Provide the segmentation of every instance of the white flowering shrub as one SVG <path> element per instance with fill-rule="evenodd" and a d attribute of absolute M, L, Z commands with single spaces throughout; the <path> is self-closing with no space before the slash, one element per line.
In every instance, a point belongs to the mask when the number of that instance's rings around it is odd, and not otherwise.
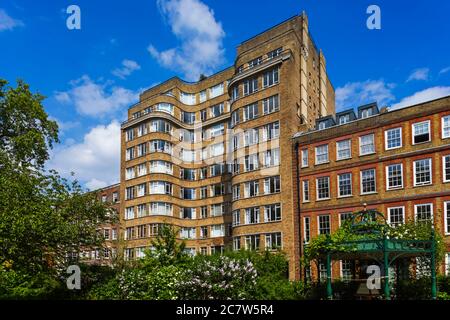
<path fill-rule="evenodd" d="M 227 300 L 234 299 L 248 299 L 252 297 L 256 288 L 257 280 L 257 273 L 253 263 L 249 260 L 243 260 L 233 259 L 226 256 L 208 257 L 199 256 L 195 260 L 190 270 L 186 271 L 185 280 L 179 283 L 180 299 L 202 299 L 206 300 L 215 299 Z"/>

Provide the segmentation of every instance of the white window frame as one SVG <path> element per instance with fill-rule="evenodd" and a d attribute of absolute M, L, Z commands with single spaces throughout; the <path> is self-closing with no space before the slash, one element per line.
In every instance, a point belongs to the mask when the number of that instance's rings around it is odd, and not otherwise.
<path fill-rule="evenodd" d="M 336 142 L 336 159 L 337 161 L 342 160 L 351 159 L 352 157 L 352 140 L 350 139 L 345 139 Z M 349 156 L 347 157 L 339 157 L 339 143 L 349 142 Z"/>
<path fill-rule="evenodd" d="M 429 186 L 433 184 L 433 163 L 432 158 L 426 158 L 424 159 L 420 159 L 413 161 L 413 183 L 414 187 Z M 420 161 L 424 161 L 422 160 L 428 160 L 430 164 L 430 182 L 425 184 L 417 184 L 416 177 L 416 162 Z"/>
<path fill-rule="evenodd" d="M 403 147 L 403 132 L 402 127 L 395 127 L 397 128 L 393 128 L 385 130 L 385 150 L 391 150 L 398 149 Z M 400 145 L 395 147 L 388 147 L 388 133 L 395 130 L 400 130 Z"/>
<path fill-rule="evenodd" d="M 372 168 L 368 169 L 360 170 L 360 193 L 361 195 L 365 195 L 376 194 L 377 192 L 377 171 L 375 168 Z M 363 192 L 363 178 L 362 176 L 364 171 L 367 171 L 370 170 L 374 171 L 374 175 L 375 191 L 367 192 Z"/>
<path fill-rule="evenodd" d="M 301 152 L 301 167 L 304 168 L 309 166 L 309 153 L 308 149 L 302 149 Z"/>
<path fill-rule="evenodd" d="M 364 156 L 374 154 L 376 153 L 376 146 L 375 139 L 375 135 L 376 134 L 373 133 L 369 134 L 363 135 L 359 137 L 359 154 L 360 156 Z M 362 138 L 367 137 L 369 136 L 372 136 L 372 140 L 373 150 L 372 152 L 364 153 L 362 153 Z"/>
<path fill-rule="evenodd" d="M 441 120 L 442 124 L 441 126 L 442 130 L 442 139 L 446 139 L 450 138 L 450 115 L 445 115 L 447 116 L 443 116 Z M 445 127 L 444 128 L 445 121 L 447 118 L 449 122 L 449 133 L 446 137 L 445 133 L 445 129 L 444 131 Z"/>
<path fill-rule="evenodd" d="M 444 155 L 442 159 L 443 159 L 442 165 L 443 171 L 443 182 L 445 183 L 450 182 L 450 179 L 446 179 L 446 168 L 445 163 L 446 165 L 446 159 L 447 157 L 450 158 L 450 154 L 446 155 Z"/>
<path fill-rule="evenodd" d="M 422 121 L 414 123 L 411 125 L 411 129 L 412 145 L 415 145 L 430 142 L 431 140 L 431 124 L 430 120 L 424 120 L 426 121 Z M 428 130 L 429 140 L 427 141 L 416 143 L 414 141 L 415 134 L 414 133 L 414 127 L 417 125 L 422 124 L 424 123 L 428 123 Z"/>
<path fill-rule="evenodd" d="M 303 217 L 303 240 L 305 244 L 308 244 L 311 240 L 311 218 L 310 216 L 307 216 Z M 309 237 L 308 235 L 309 240 L 307 242 L 306 240 L 307 236 L 306 235 L 307 232 L 306 227 L 306 219 L 308 219 L 308 229 Z"/>
<path fill-rule="evenodd" d="M 390 226 L 392 222 L 391 219 L 391 210 L 396 209 L 402 209 L 402 221 L 404 221 L 400 224 L 404 224 L 406 221 L 406 219 L 405 206 L 398 206 L 394 207 L 391 207 L 387 208 L 388 218 L 388 222 Z"/>
<path fill-rule="evenodd" d="M 450 201 L 444 201 L 444 231 L 445 235 L 450 235 L 450 226 L 448 223 L 448 221 L 447 216 L 450 215 Z"/>
<path fill-rule="evenodd" d="M 404 187 L 404 176 L 403 163 L 395 163 L 393 164 L 387 165 L 385 169 L 386 179 L 386 189 L 387 191 L 394 190 L 403 189 Z M 401 186 L 391 187 L 389 187 L 389 167 L 394 166 L 398 166 L 396 165 L 400 165 L 401 169 Z"/>
<path fill-rule="evenodd" d="M 324 176 L 322 177 L 316 178 L 316 201 L 327 200 L 331 199 L 331 181 L 330 176 Z M 322 178 L 327 178 L 328 180 L 328 197 L 326 198 L 319 198 L 319 185 L 318 180 Z"/>
<path fill-rule="evenodd" d="M 316 146 L 315 149 L 315 164 L 318 165 L 322 164 L 329 163 L 329 148 L 328 144 L 323 144 L 325 145 Z M 322 148 L 320 147 L 326 147 L 326 153 L 320 154 L 322 155 L 326 154 L 327 157 L 326 160 L 325 160 L 321 162 L 318 161 L 318 148 Z"/>
<path fill-rule="evenodd" d="M 418 204 L 415 204 L 414 207 L 414 221 L 417 222 L 417 207 L 422 206 L 428 205 L 430 206 L 431 216 L 431 222 L 434 223 L 434 208 L 433 203 L 422 203 Z"/>
<path fill-rule="evenodd" d="M 320 218 L 323 217 L 328 217 L 329 228 L 330 232 L 328 234 L 331 234 L 332 232 L 332 226 L 331 215 L 329 214 L 321 214 L 317 216 L 317 234 L 319 235 L 323 234 L 327 234 L 328 233 L 320 233 Z"/>
<path fill-rule="evenodd" d="M 337 181 L 338 197 L 341 198 L 352 197 L 353 195 L 353 174 L 350 172 L 346 172 L 337 175 Z M 340 183 L 340 179 L 342 175 L 350 175 L 350 189 L 351 193 L 348 195 L 341 195 Z"/>
<path fill-rule="evenodd" d="M 301 184 L 302 190 L 302 201 L 303 203 L 307 203 L 310 202 L 311 193 L 310 190 L 310 185 L 309 180 L 302 180 L 302 186 Z M 305 183 L 307 184 L 308 188 L 308 200 L 305 200 Z"/>

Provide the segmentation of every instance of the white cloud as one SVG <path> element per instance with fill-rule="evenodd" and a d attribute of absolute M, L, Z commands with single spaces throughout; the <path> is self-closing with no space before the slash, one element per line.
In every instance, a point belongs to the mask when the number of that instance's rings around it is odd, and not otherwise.
<path fill-rule="evenodd" d="M 138 100 L 138 92 L 132 91 L 123 87 L 111 86 L 110 83 L 97 83 L 90 79 L 88 75 L 84 75 L 79 79 L 71 82 L 72 88 L 65 92 L 58 92 L 54 95 L 56 100 L 62 103 L 73 103 L 79 113 L 83 115 L 92 116 L 102 116 L 107 114 L 111 114 L 123 107 L 128 106 Z"/>
<path fill-rule="evenodd" d="M 336 107 L 341 110 L 344 109 L 351 108 L 375 101 L 380 105 L 382 105 L 394 100 L 395 98 L 391 91 L 395 85 L 391 83 L 385 83 L 382 79 L 378 80 L 370 80 L 370 79 L 363 82 L 346 83 L 343 87 L 339 87 L 335 90 L 336 100 Z"/>
<path fill-rule="evenodd" d="M 112 71 L 112 74 L 122 79 L 124 79 L 128 76 L 135 71 L 139 70 L 142 68 L 141 67 L 136 61 L 126 59 L 122 61 L 122 66 L 121 68 L 117 68 Z"/>
<path fill-rule="evenodd" d="M 147 49 L 152 56 L 163 66 L 171 69 L 175 71 L 181 71 L 186 79 L 195 81 L 199 79 L 199 74 L 211 74 L 224 60 L 223 39 L 225 35 L 221 23 L 215 19 L 213 10 L 199 0 L 158 0 L 157 3 L 162 14 L 167 20 L 171 27 L 172 32 L 180 40 L 180 46 L 178 47 L 160 51 L 150 44 Z"/>
<path fill-rule="evenodd" d="M 444 74 L 450 71 L 450 66 L 448 67 L 446 67 L 440 70 L 439 73 L 440 74 Z"/>
<path fill-rule="evenodd" d="M 437 86 L 435 87 L 427 88 L 427 89 L 417 92 L 410 96 L 404 98 L 398 103 L 392 105 L 391 109 L 397 109 L 417 104 L 436 99 L 444 97 L 450 95 L 450 86 Z"/>
<path fill-rule="evenodd" d="M 75 143 L 71 141 L 56 147 L 51 153 L 51 158 L 48 164 L 48 169 L 54 169 L 60 173 L 63 177 L 69 177 L 71 172 L 75 172 L 75 177 L 85 184 L 91 190 L 115 183 L 119 182 L 120 148 L 120 123 L 115 120 L 107 125 L 99 125 L 91 129 L 84 137 L 82 142 Z"/>
<path fill-rule="evenodd" d="M 0 31 L 11 30 L 15 28 L 15 27 L 19 27 L 24 26 L 24 23 L 20 20 L 18 20 L 14 19 L 7 14 L 5 10 L 1 9 L 0 10 Z"/>
<path fill-rule="evenodd" d="M 430 69 L 428 68 L 420 68 L 412 71 L 407 80 L 406 80 L 407 82 L 415 80 L 427 80 L 429 79 L 429 75 Z"/>

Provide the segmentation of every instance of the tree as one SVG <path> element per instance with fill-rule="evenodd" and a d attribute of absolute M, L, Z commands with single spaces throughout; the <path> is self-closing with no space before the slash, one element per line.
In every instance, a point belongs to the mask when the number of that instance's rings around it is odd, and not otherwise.
<path fill-rule="evenodd" d="M 54 121 L 49 120 L 42 105 L 43 96 L 31 93 L 28 85 L 19 80 L 16 88 L 6 88 L 6 81 L 0 79 L 0 272 L 19 272 L 20 276 L 12 278 L 37 283 L 29 279 L 40 273 L 56 276 L 59 267 L 66 263 L 68 254 L 79 251 L 81 247 L 102 246 L 103 239 L 97 232 L 98 223 L 109 222 L 109 209 L 92 193 L 85 193 L 76 180 L 70 181 L 62 178 L 54 171 L 44 171 L 44 165 L 49 156 L 49 150 L 58 139 L 58 128 Z"/>

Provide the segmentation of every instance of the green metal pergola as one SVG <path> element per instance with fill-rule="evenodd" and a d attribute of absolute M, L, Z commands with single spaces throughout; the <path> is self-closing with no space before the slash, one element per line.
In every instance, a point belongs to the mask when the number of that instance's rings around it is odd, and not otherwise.
<path fill-rule="evenodd" d="M 431 233 L 430 240 L 413 240 L 389 239 L 384 231 L 387 224 L 382 214 L 375 210 L 366 210 L 353 214 L 351 224 L 351 229 L 356 233 L 368 235 L 368 239 L 342 242 L 339 250 L 325 252 L 324 257 L 326 261 L 327 281 L 327 298 L 332 300 L 333 294 L 331 276 L 331 260 L 351 259 L 354 260 L 363 259 L 368 257 L 377 261 L 383 266 L 384 272 L 384 296 L 387 301 L 391 299 L 389 280 L 389 267 L 399 258 L 426 257 L 430 257 L 431 263 L 431 293 L 432 299 L 436 299 L 437 294 L 436 277 L 436 248 L 434 236 L 434 232 Z"/>

